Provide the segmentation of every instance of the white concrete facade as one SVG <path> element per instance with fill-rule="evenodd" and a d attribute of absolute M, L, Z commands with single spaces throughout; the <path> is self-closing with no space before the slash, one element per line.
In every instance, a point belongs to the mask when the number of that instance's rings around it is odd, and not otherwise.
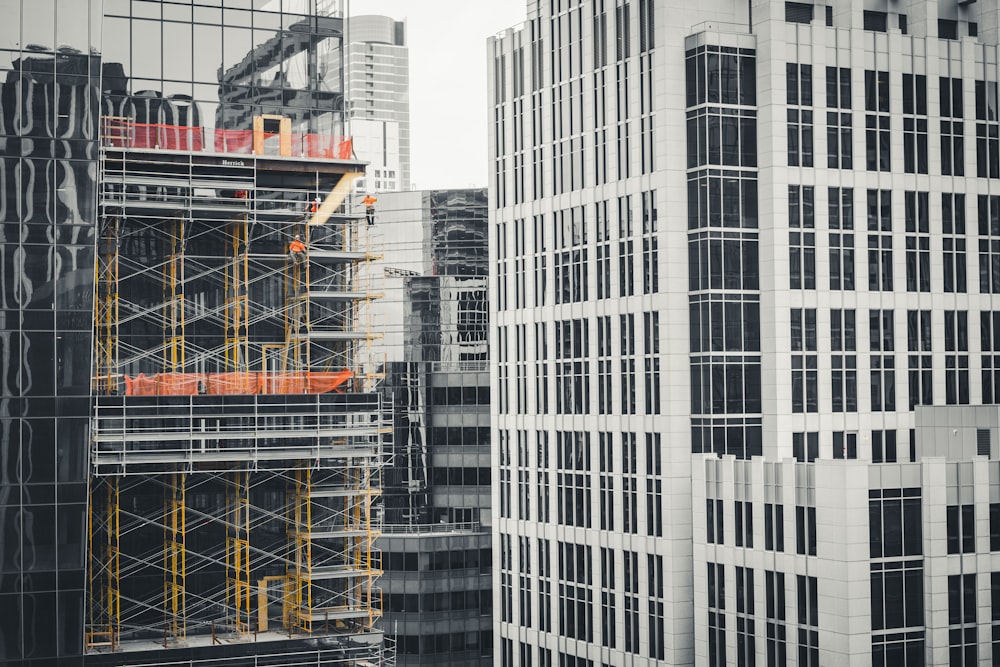
<path fill-rule="evenodd" d="M 772 461 L 850 458 L 822 464 L 840 476 L 910 460 L 915 440 L 914 406 L 997 402 L 992 316 L 999 308 L 999 226 L 1000 182 L 990 132 L 999 132 L 996 105 L 998 14 L 996 2 L 947 5 L 922 1 L 809 3 L 547 0 L 530 2 L 525 26 L 490 40 L 491 252 L 493 383 L 496 654 L 500 665 L 726 664 L 719 652 L 709 653 L 703 487 L 692 491 L 692 452 L 697 477 L 703 452 Z M 799 639 L 789 626 L 787 664 L 870 664 L 874 654 L 871 626 L 859 640 L 855 604 L 870 610 L 870 558 L 858 541 L 859 554 L 838 547 L 831 559 L 858 578 L 857 588 L 827 610 L 821 589 L 817 654 L 807 634 L 805 663 L 797 662 Z M 820 528 L 839 529 L 845 519 L 821 509 L 818 494 L 789 506 L 814 507 Z M 825 499 L 858 510 L 848 518 L 867 521 L 868 497 Z M 735 615 L 721 635 L 737 655 Z M 731 514 L 736 485 L 720 481 Z M 766 647 L 766 625 L 756 623 L 756 648 Z M 716 559 L 732 582 L 734 560 Z M 834 610 L 855 625 L 836 626 Z"/>

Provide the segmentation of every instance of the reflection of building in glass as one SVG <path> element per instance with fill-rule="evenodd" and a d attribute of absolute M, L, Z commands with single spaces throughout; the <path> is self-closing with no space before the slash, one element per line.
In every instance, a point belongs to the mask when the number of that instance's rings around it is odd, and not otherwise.
<path fill-rule="evenodd" d="M 528 22 L 489 41 L 492 157 L 490 250 L 494 413 L 498 664 L 898 665 L 979 664 L 1000 661 L 999 538 L 996 410 L 968 406 L 1000 403 L 1000 217 L 996 58 L 1000 23 L 998 3 L 718 1 L 528 2 Z"/>
<path fill-rule="evenodd" d="M 384 493 L 385 531 L 379 542 L 386 574 L 381 581 L 387 607 L 382 626 L 396 638 L 399 664 L 491 664 L 491 569 L 489 489 L 489 376 L 487 368 L 487 276 L 486 196 L 484 190 L 449 190 L 381 194 L 378 224 L 386 238 L 384 265 L 386 304 L 375 311 L 386 327 L 384 394 L 392 397 L 394 424 L 392 463 L 387 467 Z"/>
<path fill-rule="evenodd" d="M 273 13 L 247 2 L 191 4 L 117 0 L 101 15 L 87 3 L 35 3 L 4 10 L 0 56 L 5 79 L 0 87 L 0 356 L 0 609 L 0 662 L 25 665 L 232 664 L 382 665 L 381 601 L 372 501 L 381 491 L 381 452 L 392 432 L 381 401 L 358 369 L 366 367 L 364 307 L 374 295 L 357 278 L 371 256 L 366 226 L 349 213 L 348 193 L 365 166 L 350 156 L 329 74 L 315 68 L 326 48 L 339 48 L 340 17 L 306 12 L 307 2 L 272 3 Z M 271 72 L 283 72 L 279 95 L 258 85 Z M 247 85 L 251 96 L 229 100 L 225 72 L 233 86 Z M 301 254 L 290 252 L 295 235 L 306 244 Z M 88 40 L 104 32 L 108 49 Z"/>
<path fill-rule="evenodd" d="M 409 69 L 409 58 L 406 40 L 406 23 L 385 16 L 361 15 L 351 16 L 348 36 L 347 87 L 351 133 L 358 156 L 370 164 L 365 182 L 359 186 L 373 193 L 410 189 Z"/>
<path fill-rule="evenodd" d="M 290 116 L 295 130 L 333 133 L 343 127 L 344 92 L 342 84 L 343 74 L 340 70 L 344 20 L 342 16 L 298 16 L 265 41 L 258 44 L 239 61 L 221 73 L 217 125 L 229 128 L 251 128 L 253 117 L 276 114 Z"/>

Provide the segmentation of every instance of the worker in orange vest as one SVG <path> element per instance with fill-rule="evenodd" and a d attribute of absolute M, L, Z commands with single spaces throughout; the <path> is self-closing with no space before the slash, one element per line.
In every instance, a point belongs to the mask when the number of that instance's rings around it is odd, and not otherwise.
<path fill-rule="evenodd" d="M 321 202 L 319 197 L 317 196 L 313 201 L 310 206 L 310 212 L 314 214 L 318 212 Z"/>
<path fill-rule="evenodd" d="M 366 209 L 366 217 L 369 225 L 374 225 L 374 212 L 375 214 L 374 206 L 378 199 L 368 193 L 362 201 L 365 205 Z"/>
<path fill-rule="evenodd" d="M 306 245 L 301 239 L 300 235 L 296 234 L 289 245 L 289 252 L 291 257 L 295 264 L 300 264 L 305 256 L 306 249 Z"/>

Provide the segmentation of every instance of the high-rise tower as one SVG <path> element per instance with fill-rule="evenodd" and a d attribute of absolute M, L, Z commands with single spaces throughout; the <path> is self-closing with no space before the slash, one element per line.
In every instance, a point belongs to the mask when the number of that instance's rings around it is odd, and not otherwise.
<path fill-rule="evenodd" d="M 359 15 L 351 17 L 348 35 L 346 83 L 349 102 L 348 111 L 355 150 L 358 156 L 370 164 L 363 186 L 369 192 L 409 190 L 410 186 L 409 60 L 409 52 L 406 39 L 406 23 L 386 16 Z"/>
<path fill-rule="evenodd" d="M 917 446 L 916 411 L 923 407 L 995 402 L 996 220 L 996 113 L 998 12 L 995 3 L 835 2 L 682 3 L 653 0 L 529 1 L 528 22 L 491 40 L 491 257 L 495 337 L 494 413 L 498 648 L 501 664 L 782 664 L 796 654 L 800 664 L 930 664 L 952 650 L 988 656 L 990 614 L 982 607 L 954 622 L 925 610 L 954 589 L 920 558 L 942 555 L 952 576 L 976 569 L 960 553 L 990 552 L 985 538 L 952 556 L 938 545 L 973 526 L 972 465 L 947 486 L 934 462 L 902 464 L 936 450 Z M 868 545 L 880 539 L 899 498 L 936 518 L 899 553 Z M 991 578 L 959 580 L 958 600 L 987 600 Z M 830 537 L 845 527 L 863 527 L 849 552 Z M 946 485 L 953 513 L 953 522 L 939 511 Z M 775 548 L 777 530 L 789 536 L 789 550 Z M 990 453 L 990 429 L 984 426 L 982 456 Z"/>

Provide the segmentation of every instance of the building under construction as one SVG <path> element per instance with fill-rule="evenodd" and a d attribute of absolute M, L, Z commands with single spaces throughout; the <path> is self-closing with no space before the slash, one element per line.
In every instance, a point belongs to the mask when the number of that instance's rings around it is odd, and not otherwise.
<path fill-rule="evenodd" d="M 380 488 L 381 438 L 389 432 L 377 394 L 367 392 L 371 379 L 364 355 L 376 334 L 366 325 L 365 304 L 376 295 L 362 280 L 361 266 L 376 257 L 367 244 L 367 225 L 345 213 L 344 199 L 361 166 L 349 160 L 316 159 L 292 148 L 288 119 L 275 118 L 277 132 L 251 131 L 252 153 L 235 156 L 169 148 L 190 129 L 137 123 L 130 117 L 104 117 L 100 166 L 98 251 L 96 265 L 94 409 L 89 514 L 88 650 L 113 652 L 218 643 L 236 645 L 293 638 L 337 638 L 344 658 L 369 653 L 380 638 L 369 632 L 382 607 L 374 581 L 380 570 L 371 508 Z"/>
<path fill-rule="evenodd" d="M 360 208 L 351 200 L 352 183 L 364 174 L 343 124 L 343 101 L 337 58 L 346 22 L 336 2 L 200 3 L 123 2 L 82 4 L 77 22 L 68 7 L 55 20 L 57 50 L 28 35 L 0 94 L 2 160 L 0 199 L 3 299 L 0 500 L 0 604 L 19 613 L 0 615 L 0 662 L 11 664 L 140 665 L 144 664 L 381 665 L 392 661 L 374 624 L 381 615 L 380 559 L 376 548 L 382 457 L 392 433 L 370 354 L 375 338 L 367 305 L 378 295 L 365 267 L 379 256 Z M 168 70 L 187 57 L 190 94 L 180 93 Z M 27 8 L 10 18 L 28 32 L 49 20 Z M 153 35 L 187 35 L 186 42 L 147 48 Z M 85 28 L 102 21 L 110 53 Z M 218 48 L 214 61 L 196 52 Z"/>

